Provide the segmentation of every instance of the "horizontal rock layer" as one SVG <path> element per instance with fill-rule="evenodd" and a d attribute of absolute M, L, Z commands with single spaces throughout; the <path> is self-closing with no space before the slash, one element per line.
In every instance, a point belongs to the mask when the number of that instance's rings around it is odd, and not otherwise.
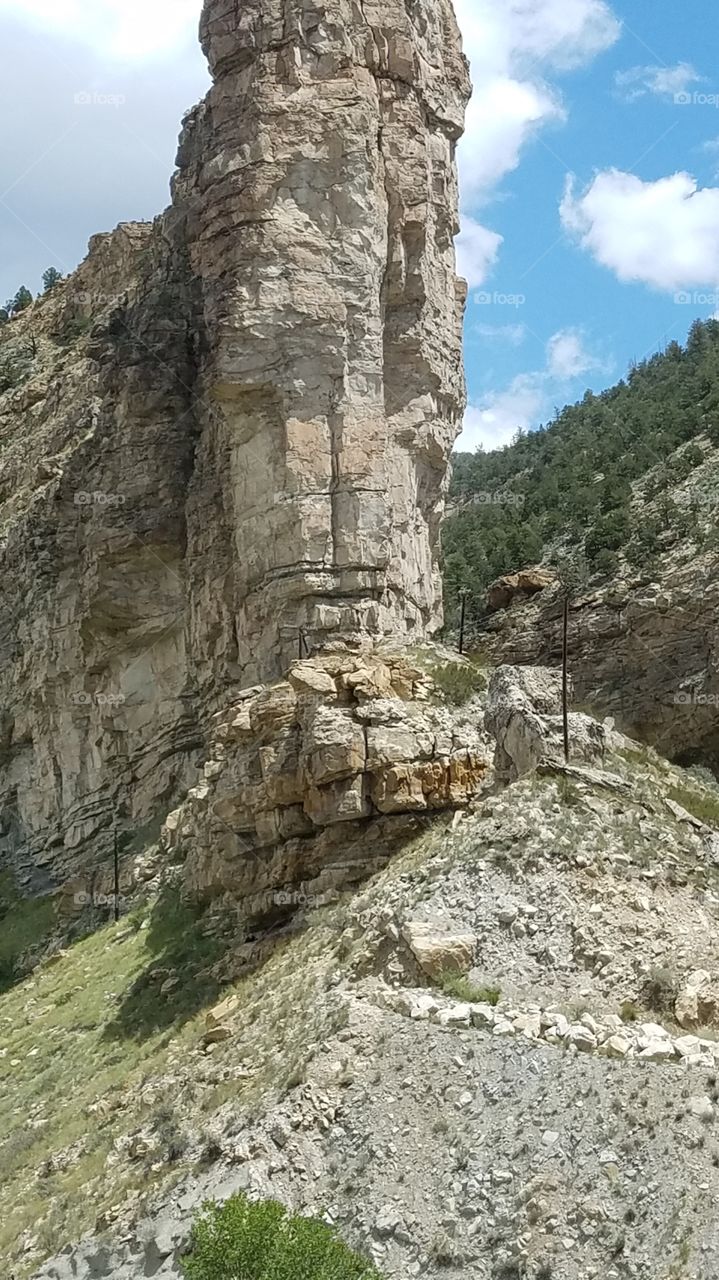
<path fill-rule="evenodd" d="M 280 676 L 297 653 L 387 637 L 421 640 L 442 621 L 437 555 L 448 458 L 465 406 L 460 342 L 465 286 L 456 279 L 453 237 L 458 227 L 455 152 L 470 86 L 450 0 L 330 5 L 309 0 L 206 0 L 201 32 L 215 84 L 183 126 L 171 208 L 154 225 L 128 224 L 94 241 L 80 270 L 3 329 L 1 354 L 16 370 L 0 403 L 0 551 L 3 573 L 0 639 L 0 865 L 10 865 L 21 882 L 39 890 L 83 869 L 111 864 L 114 822 L 140 843 L 196 777 L 211 715 L 242 687 Z"/>

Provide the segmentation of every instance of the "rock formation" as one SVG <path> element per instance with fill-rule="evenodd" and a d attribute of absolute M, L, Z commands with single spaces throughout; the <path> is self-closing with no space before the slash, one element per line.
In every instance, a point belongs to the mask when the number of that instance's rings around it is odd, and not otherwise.
<path fill-rule="evenodd" d="M 655 745 L 662 754 L 686 764 L 699 762 L 715 770 L 719 767 L 719 732 L 716 725 L 719 702 L 719 653 L 715 621 L 719 597 L 716 551 L 698 554 L 686 543 L 659 561 L 650 574 L 634 573 L 577 594 L 569 615 L 569 654 L 577 704 L 613 717 L 623 730 Z M 484 620 L 481 643 L 494 662 L 513 664 L 561 664 L 563 607 L 559 585 L 550 582 L 534 595 L 522 591 L 500 600 L 504 579 L 490 587 L 488 604 L 498 610 Z"/>
<path fill-rule="evenodd" d="M 157 829 L 169 807 L 196 780 L 211 717 L 248 684 L 281 676 L 297 653 L 358 646 L 386 637 L 417 643 L 442 621 L 437 551 L 448 459 L 465 404 L 460 345 L 465 286 L 456 279 L 453 238 L 458 226 L 455 151 L 470 87 L 450 0 L 321 3 L 314 0 L 206 0 L 201 35 L 215 84 L 184 124 L 170 209 L 152 225 L 128 224 L 91 242 L 89 257 L 76 274 L 5 328 L 1 337 L 0 524 L 4 586 L 0 636 L 0 862 L 38 890 L 111 857 L 113 822 L 140 842 Z"/>

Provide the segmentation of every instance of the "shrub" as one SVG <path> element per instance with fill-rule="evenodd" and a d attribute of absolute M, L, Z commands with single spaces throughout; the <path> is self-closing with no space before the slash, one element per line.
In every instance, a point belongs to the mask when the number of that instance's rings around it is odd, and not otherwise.
<path fill-rule="evenodd" d="M 470 662 L 449 662 L 434 667 L 430 674 L 437 689 L 443 696 L 445 701 L 456 706 L 464 705 L 473 697 L 487 688 L 486 675 Z"/>
<path fill-rule="evenodd" d="M 667 1016 L 673 1014 L 674 1006 L 678 992 L 678 980 L 676 974 L 667 967 L 659 967 L 651 970 L 641 992 L 641 998 L 645 1007 L 656 1014 Z"/>
<path fill-rule="evenodd" d="M 273 1201 L 250 1202 L 244 1194 L 237 1194 L 221 1205 L 208 1202 L 193 1227 L 189 1254 L 182 1261 L 184 1273 L 191 1280 L 381 1280 L 380 1274 L 372 1264 L 349 1249 L 329 1226 L 318 1220 L 288 1214 L 283 1206 Z"/>
<path fill-rule="evenodd" d="M 495 1008 L 501 997 L 501 988 L 493 986 L 475 986 L 465 975 L 449 974 L 442 978 L 440 985 L 442 989 L 446 994 L 464 1002 L 473 1003 L 485 1003 Z"/>

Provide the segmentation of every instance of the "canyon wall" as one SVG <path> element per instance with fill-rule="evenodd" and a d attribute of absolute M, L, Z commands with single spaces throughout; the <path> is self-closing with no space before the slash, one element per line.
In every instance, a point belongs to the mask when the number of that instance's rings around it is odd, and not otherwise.
<path fill-rule="evenodd" d="M 152 837 L 172 804 L 195 781 L 205 753 L 209 720 L 247 685 L 280 677 L 297 654 L 380 642 L 421 643 L 442 620 L 437 554 L 448 461 L 464 408 L 461 337 L 465 287 L 456 277 L 453 237 L 458 228 L 455 150 L 469 93 L 468 72 L 449 0 L 318 3 L 308 0 L 206 0 L 200 31 L 214 86 L 184 123 L 170 209 L 153 224 L 126 224 L 91 241 L 89 257 L 77 272 L 0 332 L 0 551 L 3 573 L 0 635 L 0 869 L 9 866 L 22 884 L 38 890 L 109 864 L 117 827 L 128 850 Z"/>

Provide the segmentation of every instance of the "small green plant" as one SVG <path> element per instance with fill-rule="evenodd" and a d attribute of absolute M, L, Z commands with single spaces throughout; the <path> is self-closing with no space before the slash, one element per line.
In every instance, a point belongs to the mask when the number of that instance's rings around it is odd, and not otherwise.
<path fill-rule="evenodd" d="M 641 1012 L 635 1001 L 627 1000 L 622 1003 L 620 1010 L 620 1017 L 625 1024 L 633 1023 L 640 1020 Z"/>
<path fill-rule="evenodd" d="M 244 1194 L 237 1194 L 221 1205 L 208 1201 L 193 1227 L 189 1252 L 182 1261 L 183 1273 L 191 1280 L 381 1280 L 380 1274 L 371 1263 L 349 1249 L 329 1226 L 320 1220 L 288 1214 L 282 1205 L 274 1201 L 251 1202 Z"/>
<path fill-rule="evenodd" d="M 23 954 L 33 947 L 39 947 L 51 934 L 55 919 L 54 903 L 51 898 L 22 899 L 17 891 L 14 881 L 9 873 L 4 873 L 0 878 L 0 992 L 8 989 L 19 976 L 19 963 Z"/>
<path fill-rule="evenodd" d="M 560 803 L 568 807 L 576 807 L 581 805 L 582 801 L 582 796 L 578 787 L 575 782 L 565 775 L 560 775 L 557 781 L 557 786 Z"/>
<path fill-rule="evenodd" d="M 450 973 L 443 976 L 439 984 L 444 993 L 464 1002 L 473 1003 L 486 1003 L 493 1007 L 497 1005 L 501 997 L 501 988 L 493 986 L 479 986 L 474 984 L 464 975 Z"/>
<path fill-rule="evenodd" d="M 702 792 L 692 787 L 677 785 L 668 787 L 668 796 L 698 820 L 712 827 L 719 828 L 719 792 L 707 790 Z"/>
<path fill-rule="evenodd" d="M 450 661 L 433 667 L 430 673 L 435 686 L 445 701 L 457 707 L 466 704 L 477 694 L 484 691 L 487 686 L 487 677 L 472 661 L 458 662 Z"/>
<path fill-rule="evenodd" d="M 678 992 L 678 983 L 677 976 L 667 966 L 653 968 L 650 972 L 641 992 L 641 1001 L 645 1008 L 656 1014 L 667 1016 L 672 1015 Z"/>

